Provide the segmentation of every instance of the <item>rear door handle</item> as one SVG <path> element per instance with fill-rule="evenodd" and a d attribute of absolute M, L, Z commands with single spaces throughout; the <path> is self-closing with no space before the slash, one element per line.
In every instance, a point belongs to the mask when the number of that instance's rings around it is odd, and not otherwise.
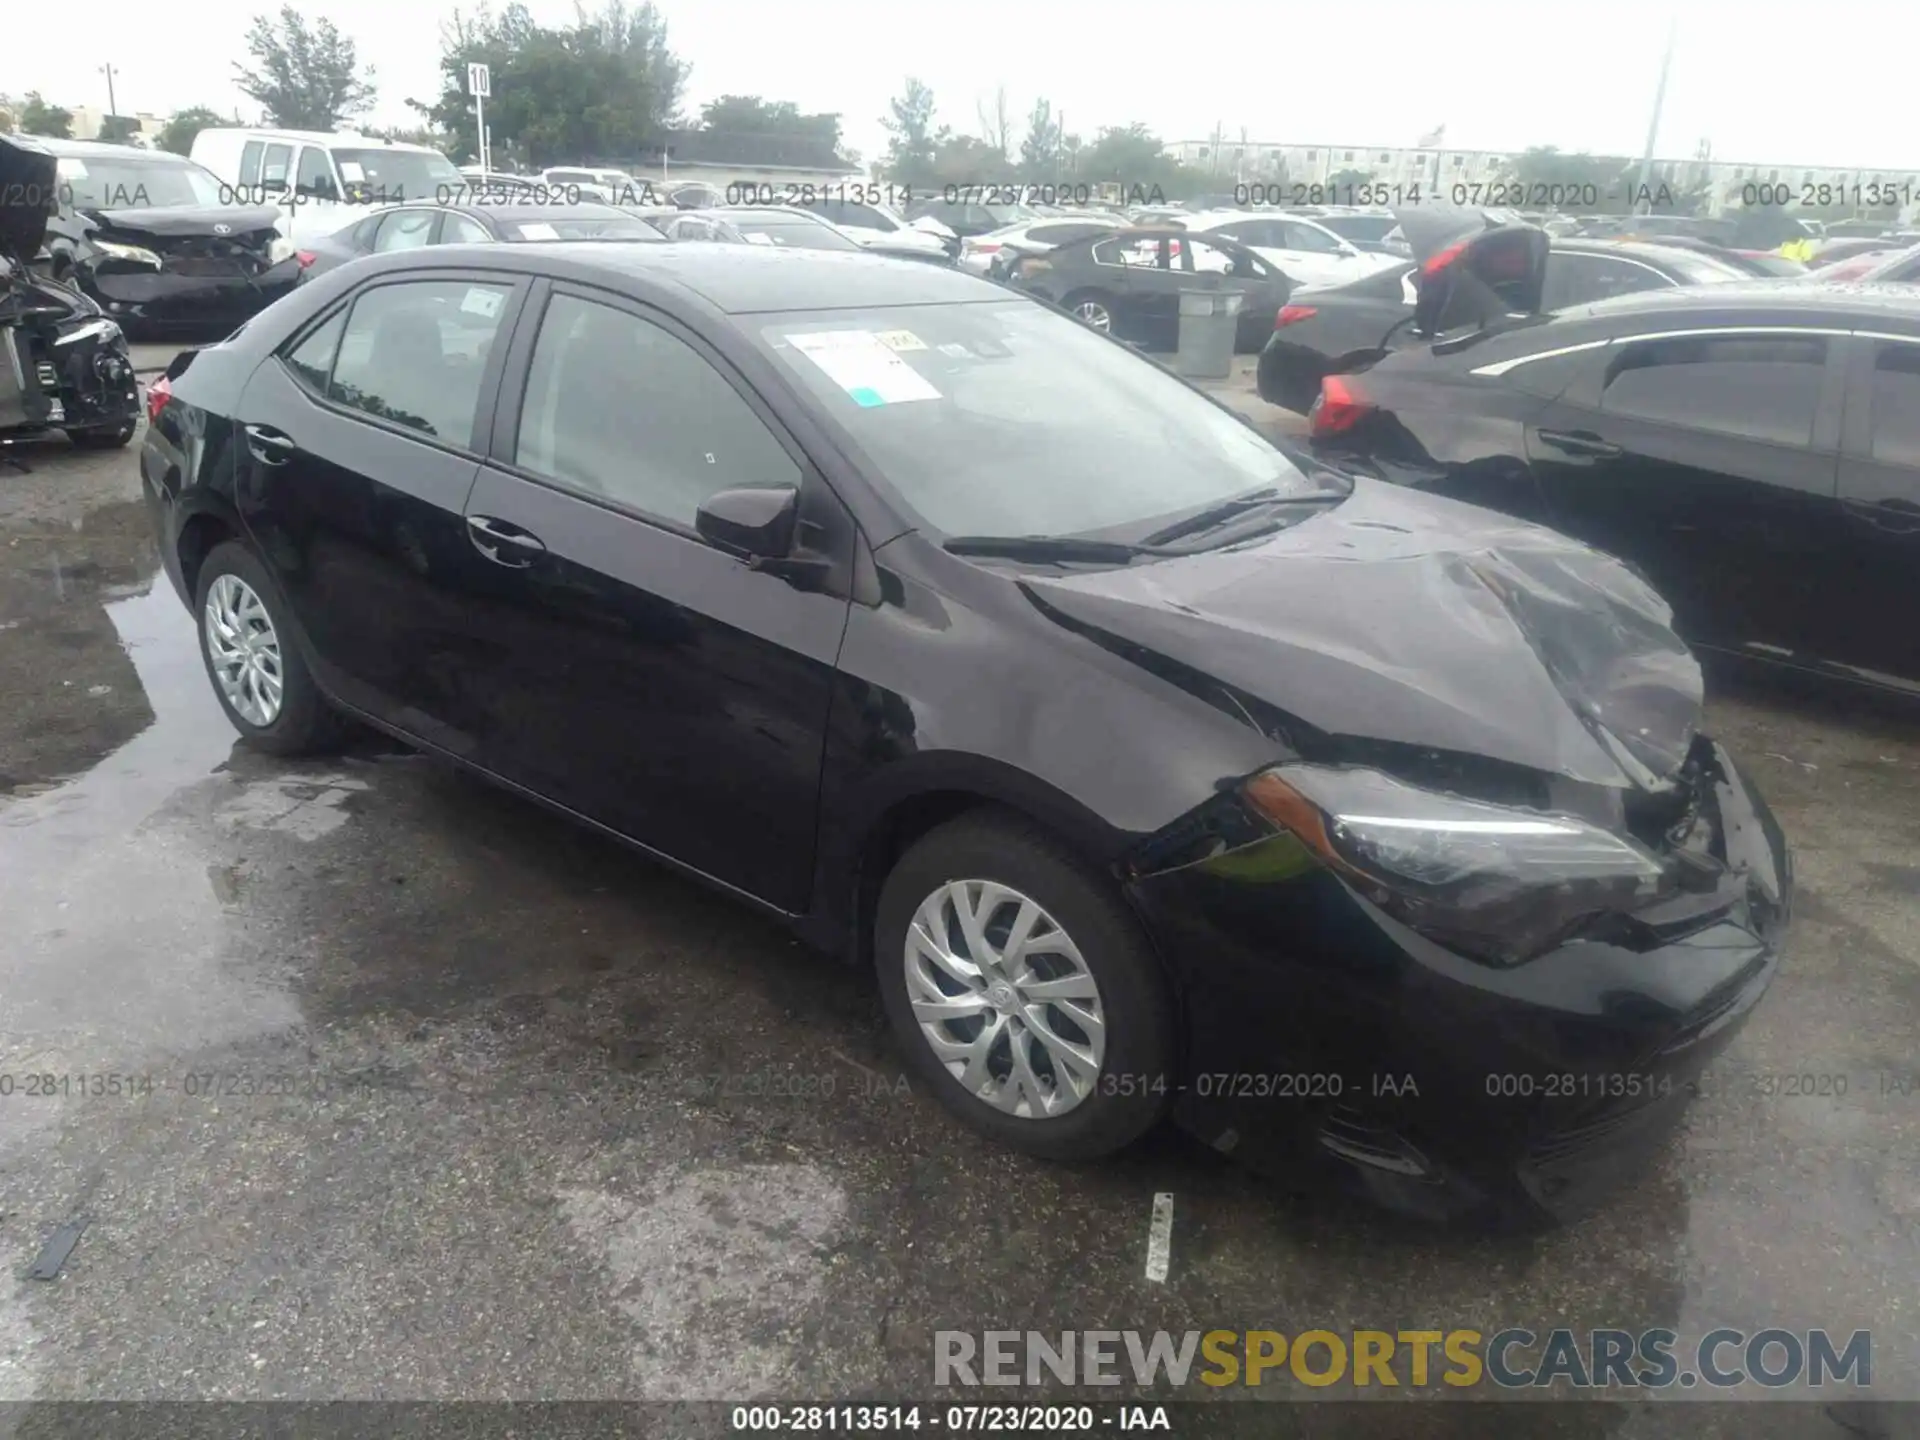
<path fill-rule="evenodd" d="M 1536 432 L 1538 439 L 1544 444 L 1568 454 L 1597 458 L 1616 458 L 1624 452 L 1620 446 L 1607 442 L 1590 432 L 1578 431 L 1573 432 L 1543 429 Z"/>
<path fill-rule="evenodd" d="M 485 515 L 471 515 L 466 518 L 470 539 L 479 552 L 496 563 L 512 568 L 525 568 L 533 563 L 535 558 L 546 551 L 544 543 L 533 535 L 514 525 Z"/>
<path fill-rule="evenodd" d="M 249 451 L 262 464 L 273 466 L 285 464 L 297 449 L 295 442 L 287 435 L 269 426 L 249 424 L 244 427 Z"/>

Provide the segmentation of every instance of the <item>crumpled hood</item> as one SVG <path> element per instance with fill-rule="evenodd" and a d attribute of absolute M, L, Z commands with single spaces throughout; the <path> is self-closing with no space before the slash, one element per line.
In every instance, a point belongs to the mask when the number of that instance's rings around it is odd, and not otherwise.
<path fill-rule="evenodd" d="M 271 207 L 249 206 L 178 206 L 174 207 L 86 208 L 78 211 L 90 221 L 117 234 L 158 238 L 209 237 L 240 239 L 275 229 L 279 213 Z M 223 233 L 216 228 L 223 225 L 228 229 Z"/>
<path fill-rule="evenodd" d="M 1334 735 L 1396 742 L 1488 757 L 1587 782 L 1622 787 L 1669 775 L 1687 757 L 1704 696 L 1699 665 L 1673 631 L 1667 605 L 1619 561 L 1553 532 L 1440 497 L 1359 479 L 1350 498 L 1322 514 L 1250 546 L 1104 571 L 1023 581 L 1031 599 L 1074 624 L 1161 653 Z"/>

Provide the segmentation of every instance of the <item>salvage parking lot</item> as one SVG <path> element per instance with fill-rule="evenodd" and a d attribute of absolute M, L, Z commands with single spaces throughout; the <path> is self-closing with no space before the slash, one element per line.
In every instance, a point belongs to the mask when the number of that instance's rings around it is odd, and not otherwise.
<path fill-rule="evenodd" d="M 1115 1164 L 1046 1168 L 977 1141 L 905 1081 L 871 986 L 731 904 L 517 800 L 372 740 L 335 763 L 281 763 L 239 747 L 202 674 L 191 622 L 159 570 L 129 450 L 81 456 L 52 441 L 0 485 L 0 1021 L 14 1091 L 0 1100 L 0 1398 L 929 1398 L 935 1330 L 1476 1328 L 1871 1329 L 1877 1397 L 1919 1399 L 1920 1061 L 1920 716 L 1890 706 L 1715 683 L 1709 720 L 1762 785 L 1797 849 L 1799 921 L 1778 980 L 1658 1168 L 1591 1221 L 1541 1239 L 1441 1235 L 1282 1191 L 1169 1134 Z M 143 1077 L 141 1094 L 28 1096 L 27 1075 Z M 1144 1274 L 1149 1209 L 1159 1192 L 1176 1197 L 1165 1283 Z M 56 1281 L 17 1280 L 59 1225 L 89 1222 Z M 1842 1434 L 1838 1420 L 1797 1409 L 1728 1433 Z M 1663 1416 L 1624 1406 L 1575 1433 L 1659 1436 Z"/>

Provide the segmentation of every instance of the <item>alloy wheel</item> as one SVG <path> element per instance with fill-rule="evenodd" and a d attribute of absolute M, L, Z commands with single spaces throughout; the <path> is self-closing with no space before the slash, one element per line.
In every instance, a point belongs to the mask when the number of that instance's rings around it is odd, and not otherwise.
<path fill-rule="evenodd" d="M 204 615 L 209 664 L 214 678 L 236 715 L 258 729 L 272 725 L 280 713 L 285 683 L 280 641 L 264 603 L 256 592 L 236 574 L 220 574 L 209 588 Z"/>
<path fill-rule="evenodd" d="M 1084 301 L 1075 307 L 1076 316 L 1093 328 L 1102 332 L 1108 332 L 1111 327 L 1111 315 L 1105 306 L 1095 301 Z"/>
<path fill-rule="evenodd" d="M 944 1068 L 974 1097 L 1007 1114 L 1026 1119 L 1051 1119 L 1073 1110 L 1093 1092 L 1101 1073 L 1106 1045 L 1106 1017 L 1097 982 L 1073 940 L 1038 902 L 1010 887 L 988 880 L 957 880 L 941 886 L 921 902 L 908 929 L 903 956 L 907 997 L 924 1038 Z"/>

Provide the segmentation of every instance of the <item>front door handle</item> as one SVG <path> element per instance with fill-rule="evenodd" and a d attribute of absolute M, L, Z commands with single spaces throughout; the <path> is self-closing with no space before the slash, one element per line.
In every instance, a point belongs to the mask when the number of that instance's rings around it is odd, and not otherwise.
<path fill-rule="evenodd" d="M 1538 439 L 1544 444 L 1568 454 L 1593 458 L 1616 458 L 1624 452 L 1620 446 L 1607 442 L 1590 432 L 1549 430 L 1536 431 Z"/>
<path fill-rule="evenodd" d="M 248 424 L 244 427 L 249 451 L 257 461 L 265 465 L 274 466 L 285 464 L 298 448 L 292 438 L 270 426 Z"/>
<path fill-rule="evenodd" d="M 470 540 L 485 557 L 508 568 L 525 568 L 533 563 L 535 558 L 546 551 L 544 543 L 528 532 L 507 522 L 483 515 L 471 515 L 466 518 Z"/>

